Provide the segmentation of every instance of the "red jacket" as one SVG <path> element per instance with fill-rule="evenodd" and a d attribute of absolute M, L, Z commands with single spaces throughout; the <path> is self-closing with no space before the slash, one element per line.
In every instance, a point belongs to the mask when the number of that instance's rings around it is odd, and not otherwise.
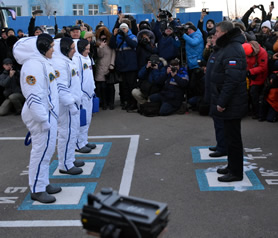
<path fill-rule="evenodd" d="M 255 85 L 263 85 L 268 75 L 268 55 L 265 49 L 263 48 L 258 44 L 256 46 L 252 45 L 254 51 L 252 55 L 246 57 L 247 61 L 247 70 L 249 70 L 251 75 L 256 75 L 255 80 L 250 80 L 250 86 Z"/>

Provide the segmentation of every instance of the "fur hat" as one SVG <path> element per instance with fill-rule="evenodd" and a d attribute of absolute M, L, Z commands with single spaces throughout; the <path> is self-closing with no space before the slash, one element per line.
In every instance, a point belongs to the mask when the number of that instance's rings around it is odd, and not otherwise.
<path fill-rule="evenodd" d="M 84 37 L 82 38 L 86 39 L 92 37 L 93 37 L 93 33 L 91 31 L 87 31 L 84 35 Z"/>
<path fill-rule="evenodd" d="M 271 24 L 269 20 L 268 20 L 264 22 L 263 22 L 261 26 L 261 28 L 266 27 L 271 30 L 272 29 Z"/>

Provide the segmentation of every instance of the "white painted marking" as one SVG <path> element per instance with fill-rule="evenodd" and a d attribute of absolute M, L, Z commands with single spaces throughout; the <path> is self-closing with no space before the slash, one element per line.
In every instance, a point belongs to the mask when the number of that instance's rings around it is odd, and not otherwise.
<path fill-rule="evenodd" d="M 92 149 L 90 153 L 86 153 L 86 155 L 93 155 L 100 154 L 101 151 L 104 145 L 102 144 L 96 144 L 97 147 L 94 149 Z M 83 154 L 84 156 L 84 153 L 75 152 L 75 154 L 80 155 L 82 155 Z"/>
<path fill-rule="evenodd" d="M 19 220 L 15 221 L 0 221 L 0 227 L 71 227 L 75 226 L 78 227 L 82 226 L 82 224 L 80 220 L 29 220 L 31 221 L 23 220 Z"/>
<path fill-rule="evenodd" d="M 161 155 L 161 153 L 155 153 L 155 155 Z"/>
<path fill-rule="evenodd" d="M 54 194 L 56 201 L 53 203 L 49 204 L 45 204 L 35 201 L 34 201 L 32 205 L 45 205 L 49 206 L 54 205 L 75 205 L 79 204 L 81 197 L 85 189 L 85 186 L 74 186 L 68 187 L 62 187 L 62 191 L 60 193 Z"/>
<path fill-rule="evenodd" d="M 245 187 L 251 187 L 253 186 L 251 182 L 248 178 L 244 172 L 244 177 L 242 181 L 234 182 L 220 182 L 216 179 L 219 177 L 223 175 L 220 175 L 216 172 L 207 172 L 205 173 L 208 181 L 209 186 L 212 187 L 240 187 L 238 186 Z"/>
<path fill-rule="evenodd" d="M 227 156 L 217 157 L 210 157 L 209 154 L 212 153 L 208 148 L 204 148 L 202 149 L 203 148 L 199 149 L 200 155 L 200 159 L 203 160 L 220 160 L 227 159 Z"/>
<path fill-rule="evenodd" d="M 0 204 L 14 204 L 18 198 L 19 197 L 0 197 Z"/>
<path fill-rule="evenodd" d="M 17 193 L 15 192 L 24 193 L 27 189 L 27 187 L 7 187 L 4 192 L 5 193 Z"/>
<path fill-rule="evenodd" d="M 268 185 L 278 185 L 278 179 L 267 179 L 265 180 Z"/>
<path fill-rule="evenodd" d="M 83 169 L 83 173 L 79 175 L 90 175 L 92 172 L 95 165 L 95 162 L 88 162 L 84 161 L 85 163 L 86 164 L 82 167 L 81 168 Z M 56 176 L 71 176 L 73 175 L 64 174 L 59 172 L 59 168 L 57 167 L 58 168 L 54 171 L 53 175 Z"/>
<path fill-rule="evenodd" d="M 251 152 L 252 154 L 252 152 L 259 153 L 257 152 L 262 152 L 262 149 L 260 148 L 244 148 L 245 152 L 249 152 L 247 153 Z"/>

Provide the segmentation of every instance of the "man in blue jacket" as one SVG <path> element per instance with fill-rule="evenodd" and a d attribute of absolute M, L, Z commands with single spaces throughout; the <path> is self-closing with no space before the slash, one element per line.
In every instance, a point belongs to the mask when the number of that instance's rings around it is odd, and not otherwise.
<path fill-rule="evenodd" d="M 226 21 L 224 21 L 217 24 L 215 36 L 216 36 L 216 46 L 214 52 L 211 54 L 207 64 L 206 81 L 210 81 L 210 113 L 213 117 L 225 120 L 224 121 L 224 134 L 227 145 L 228 161 L 228 167 L 217 169 L 217 173 L 224 175 L 218 178 L 218 181 L 223 182 L 241 181 L 243 178 L 243 147 L 241 135 L 241 119 L 246 115 L 248 106 L 248 101 L 246 81 L 246 68 L 247 66 L 245 54 L 242 45 L 245 40 L 239 28 L 233 28 L 233 23 Z"/>
<path fill-rule="evenodd" d="M 198 86 L 203 77 L 203 72 L 200 67 L 198 63 L 198 60 L 202 60 L 203 51 L 204 47 L 204 42 L 202 34 L 200 30 L 195 27 L 192 23 L 186 23 L 185 29 L 186 33 L 183 34 L 183 38 L 185 41 L 185 46 L 186 54 L 188 69 L 189 79 L 190 79 L 188 87 L 188 92 L 187 96 L 189 99 L 194 97 L 197 96 L 203 96 L 201 95 L 200 95 L 202 91 Z"/>

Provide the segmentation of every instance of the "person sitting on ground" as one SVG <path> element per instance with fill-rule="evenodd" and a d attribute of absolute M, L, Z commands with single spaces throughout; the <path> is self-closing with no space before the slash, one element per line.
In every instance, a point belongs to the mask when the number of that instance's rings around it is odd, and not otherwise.
<path fill-rule="evenodd" d="M 10 113 L 14 110 L 16 115 L 20 115 L 23 105 L 25 100 L 22 94 L 20 87 L 20 79 L 19 72 L 13 69 L 13 63 L 11 59 L 10 58 L 6 58 L 3 62 L 3 66 L 4 70 L 2 74 L 0 76 L 0 86 L 4 87 L 4 91 L 5 101 L 1 104 L 0 109 L 0 116 L 4 116 L 9 114 Z"/>
<path fill-rule="evenodd" d="M 182 67 L 180 68 L 178 59 L 173 59 L 175 60 L 171 60 L 169 65 L 167 68 L 166 72 L 163 76 L 158 79 L 158 83 L 164 83 L 162 90 L 158 93 L 150 95 L 149 99 L 152 102 L 156 102 L 161 104 L 160 108 L 159 115 L 166 116 L 174 113 L 179 110 L 181 106 L 183 101 L 184 101 L 185 89 L 188 83 L 188 76 L 186 68 Z"/>
<path fill-rule="evenodd" d="M 132 90 L 132 94 L 134 98 L 135 98 L 139 105 L 139 112 L 140 110 L 140 106 L 148 101 L 148 97 L 153 94 L 160 92 L 163 86 L 163 84 L 159 84 L 158 81 L 160 78 L 166 74 L 166 70 L 165 66 L 167 66 L 167 61 L 155 54 L 151 55 L 146 65 L 142 67 L 138 73 L 138 79 L 139 77 L 138 86 L 134 89 Z"/>

